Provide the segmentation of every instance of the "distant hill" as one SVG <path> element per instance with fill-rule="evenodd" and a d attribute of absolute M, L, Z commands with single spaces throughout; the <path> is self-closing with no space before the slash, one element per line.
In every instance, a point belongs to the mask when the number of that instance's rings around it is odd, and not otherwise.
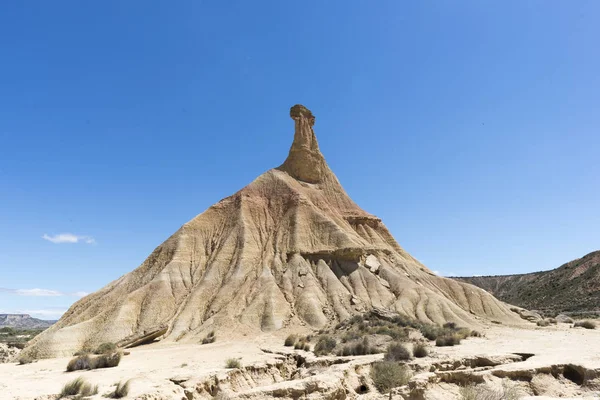
<path fill-rule="evenodd" d="M 27 314 L 0 314 L 0 328 L 7 327 L 22 329 L 32 329 L 47 328 L 51 326 L 55 321 L 48 321 L 34 318 Z"/>
<path fill-rule="evenodd" d="M 497 276 L 467 277 L 458 277 L 454 279 L 473 284 L 484 289 L 505 302 L 532 310 L 555 311 L 559 312 L 574 311 L 591 311 L 600 310 L 600 251 L 595 251 L 581 258 L 569 262 L 553 270 L 525 274 Z"/>

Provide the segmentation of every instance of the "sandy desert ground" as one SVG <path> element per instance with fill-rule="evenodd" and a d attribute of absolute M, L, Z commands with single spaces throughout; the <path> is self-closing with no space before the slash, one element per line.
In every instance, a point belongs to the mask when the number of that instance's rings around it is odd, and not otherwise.
<path fill-rule="evenodd" d="M 368 376 L 369 365 L 383 356 L 377 355 L 343 358 L 344 362 L 334 361 L 336 357 L 314 357 L 312 353 L 291 350 L 281 344 L 285 335 L 266 335 L 246 341 L 221 341 L 206 345 L 159 343 L 133 348 L 130 355 L 125 356 L 118 367 L 88 371 L 64 372 L 69 358 L 46 359 L 27 365 L 0 364 L 0 399 L 53 399 L 66 382 L 80 376 L 99 386 L 99 394 L 93 397 L 98 399 L 112 391 L 118 381 L 133 379 L 128 399 L 158 399 L 251 398 L 298 398 L 325 399 L 362 398 L 366 399 L 389 398 L 371 387 Z M 421 398 L 431 400 L 458 399 L 459 386 L 468 383 L 487 383 L 498 387 L 503 380 L 518 388 L 523 398 L 547 399 L 552 398 L 600 398 L 600 388 L 595 377 L 600 376 L 600 330 L 572 329 L 568 323 L 541 328 L 532 326 L 518 328 L 490 325 L 484 331 L 485 338 L 471 338 L 454 347 L 433 347 L 429 357 L 410 361 L 413 377 L 407 389 L 393 391 L 392 398 Z M 223 368 L 227 358 L 239 358 L 243 365 L 242 369 L 230 370 Z"/>

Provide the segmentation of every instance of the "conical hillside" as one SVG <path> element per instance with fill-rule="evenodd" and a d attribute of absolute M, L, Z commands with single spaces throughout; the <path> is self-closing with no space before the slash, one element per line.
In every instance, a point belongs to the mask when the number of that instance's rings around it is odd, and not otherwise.
<path fill-rule="evenodd" d="M 307 108 L 296 104 L 290 114 L 295 123 L 294 140 L 287 159 L 280 167 L 268 171 L 237 193 L 220 201 L 183 226 L 152 253 L 140 267 L 74 304 L 58 323 L 35 339 L 26 351 L 42 357 L 72 354 L 74 350 L 107 342 L 124 342 L 157 331 L 168 341 L 199 341 L 208 331 L 256 333 L 301 325 L 321 328 L 373 307 L 392 309 L 423 321 L 441 323 L 452 321 L 465 325 L 475 325 L 480 318 L 514 322 L 519 319 L 507 306 L 486 292 L 473 286 L 437 276 L 402 249 L 396 242 L 380 219 L 362 210 L 347 195 L 321 154 L 313 129 L 315 118 Z"/>

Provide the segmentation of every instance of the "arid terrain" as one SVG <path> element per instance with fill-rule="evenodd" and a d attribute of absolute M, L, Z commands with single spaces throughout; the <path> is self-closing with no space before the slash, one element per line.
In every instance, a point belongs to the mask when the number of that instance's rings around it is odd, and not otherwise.
<path fill-rule="evenodd" d="M 256 399 L 316 399 L 495 400 L 525 398 L 593 398 L 600 393 L 600 332 L 593 321 L 573 321 L 566 317 L 545 319 L 538 313 L 497 299 L 487 291 L 468 283 L 438 276 L 403 249 L 378 217 L 366 212 L 351 200 L 321 154 L 313 128 L 316 119 L 309 109 L 297 104 L 289 111 L 295 127 L 293 143 L 284 164 L 261 175 L 246 187 L 212 206 L 186 224 L 153 251 L 138 268 L 74 303 L 58 322 L 31 339 L 24 348 L 0 346 L 0 395 L 1 399 L 126 398 L 143 400 Z M 572 265 L 579 272 L 582 264 Z"/>
<path fill-rule="evenodd" d="M 99 386 L 98 394 L 92 397 L 98 399 L 113 390 L 116 382 L 132 379 L 128 399 L 183 399 L 239 398 L 256 399 L 271 398 L 294 399 L 308 398 L 313 399 L 388 399 L 389 395 L 377 392 L 370 375 L 370 365 L 384 357 L 380 354 L 351 357 L 315 356 L 311 353 L 282 346 L 285 334 L 263 334 L 243 341 L 223 339 L 208 345 L 159 343 L 133 348 L 130 355 L 125 356 L 118 367 L 88 371 L 64 372 L 69 357 L 41 360 L 28 365 L 0 364 L 0 397 L 4 399 L 54 399 L 65 383 L 80 376 Z M 452 347 L 430 347 L 430 356 L 408 361 L 412 376 L 407 386 L 392 390 L 392 399 L 465 399 L 460 395 L 461 386 L 509 388 L 521 398 L 595 398 L 600 394 L 600 344 L 600 331 L 575 328 L 562 324 L 541 328 L 531 324 L 521 327 L 507 327 L 491 324 L 481 330 L 485 337 L 465 339 L 460 345 Z M 225 361 L 230 358 L 240 359 L 242 366 L 238 369 L 225 369 Z"/>
<path fill-rule="evenodd" d="M 595 251 L 552 270 L 525 274 L 472 277 L 461 277 L 456 279 L 481 287 L 505 302 L 533 310 L 541 310 L 549 313 L 598 311 L 600 307 L 600 251 Z"/>

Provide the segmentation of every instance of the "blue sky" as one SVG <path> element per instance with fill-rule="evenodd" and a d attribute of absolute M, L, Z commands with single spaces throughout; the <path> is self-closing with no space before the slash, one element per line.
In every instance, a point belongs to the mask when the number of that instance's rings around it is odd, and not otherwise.
<path fill-rule="evenodd" d="M 505 274 L 549 269 L 600 248 L 600 162 L 600 54 L 598 50 L 600 3 L 593 1 L 416 2 L 316 1 L 200 1 L 152 2 L 114 0 L 99 2 L 61 1 L 6 2 L 0 8 L 0 312 L 27 311 L 39 317 L 56 318 L 83 293 L 92 292 L 137 267 L 153 249 L 191 218 L 285 160 L 294 130 L 288 115 L 289 106 L 302 102 L 318 117 L 315 129 L 326 159 L 352 198 L 366 210 L 382 218 L 400 244 L 429 267 L 443 275 Z"/>

